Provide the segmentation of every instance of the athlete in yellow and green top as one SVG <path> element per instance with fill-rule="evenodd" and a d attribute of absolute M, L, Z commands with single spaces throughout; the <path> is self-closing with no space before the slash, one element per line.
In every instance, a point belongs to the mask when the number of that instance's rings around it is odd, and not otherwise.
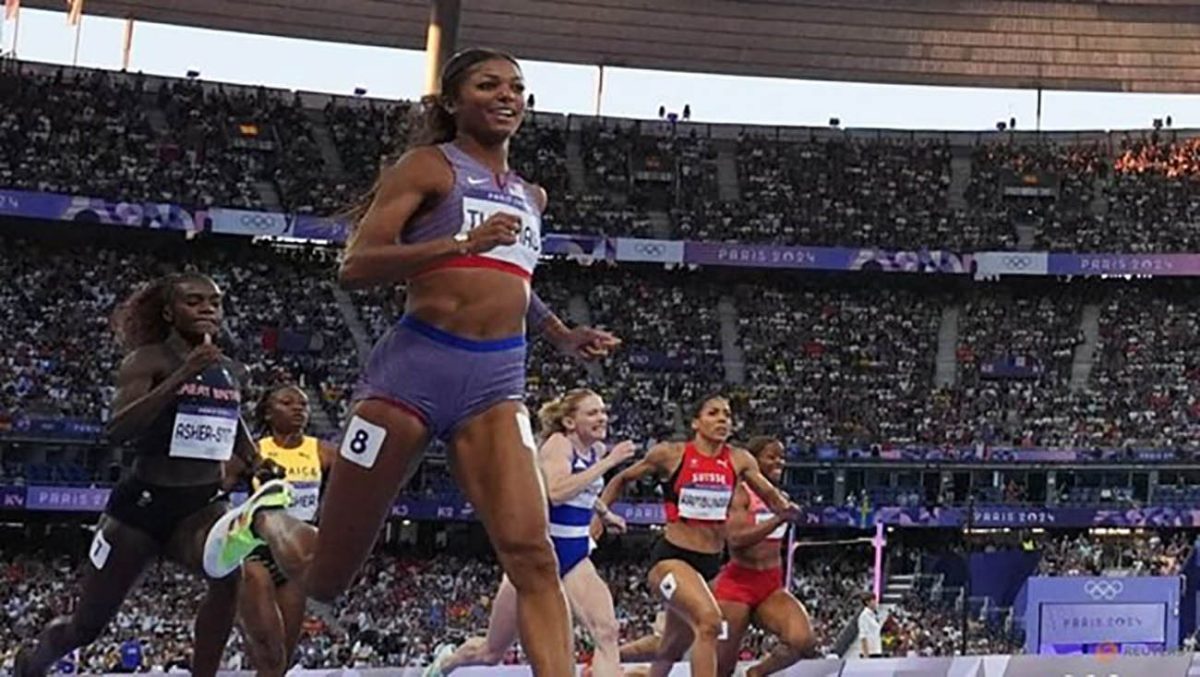
<path fill-rule="evenodd" d="M 243 584 L 239 600 L 239 616 L 251 659 L 258 675 L 284 675 L 291 663 L 304 616 L 306 598 L 299 584 L 288 579 L 266 546 L 260 546 L 243 563 Z M 294 488 L 294 498 L 286 512 L 304 522 L 314 522 L 318 512 L 322 481 L 337 450 L 329 443 L 304 434 L 309 418 L 309 401 L 303 390 L 294 385 L 281 385 L 270 390 L 256 406 L 256 416 L 266 435 L 258 441 L 261 456 L 274 462 L 284 470 L 286 479 Z"/>

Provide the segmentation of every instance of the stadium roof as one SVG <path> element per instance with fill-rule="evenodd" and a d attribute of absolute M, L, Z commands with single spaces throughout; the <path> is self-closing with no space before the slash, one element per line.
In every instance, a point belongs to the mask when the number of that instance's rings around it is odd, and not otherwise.
<path fill-rule="evenodd" d="M 794 78 L 894 83 L 1145 92 L 1200 93 L 1200 2 L 1184 0 L 654 0 L 463 0 L 458 44 L 500 47 L 527 59 L 685 71 Z M 254 33 L 423 50 L 430 4 L 423 0 L 87 0 L 86 12 L 93 14 Z M 29 6 L 62 10 L 64 0 L 25 0 Z"/>

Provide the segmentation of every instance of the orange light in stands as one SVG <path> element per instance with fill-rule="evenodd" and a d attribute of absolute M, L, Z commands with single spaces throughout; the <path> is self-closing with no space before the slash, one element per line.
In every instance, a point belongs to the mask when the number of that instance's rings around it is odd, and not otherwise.
<path fill-rule="evenodd" d="M 257 136 L 259 133 L 259 127 L 255 124 L 248 123 L 244 124 L 239 124 L 239 132 L 244 136 Z"/>

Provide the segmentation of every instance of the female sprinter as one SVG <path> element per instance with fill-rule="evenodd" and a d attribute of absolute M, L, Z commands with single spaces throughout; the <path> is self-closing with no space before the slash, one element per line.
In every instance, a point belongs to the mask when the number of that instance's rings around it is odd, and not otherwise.
<path fill-rule="evenodd" d="M 717 673 L 717 651 L 722 625 L 721 612 L 706 583 L 718 574 L 729 505 L 739 480 L 748 484 L 784 519 L 794 519 L 799 510 L 762 475 L 755 460 L 747 451 L 727 445 L 732 417 L 727 399 L 717 396 L 704 399 L 694 412 L 692 425 L 695 435 L 689 443 L 663 443 L 651 449 L 644 458 L 612 479 L 600 498 L 607 506 L 618 500 L 625 485 L 649 475 L 662 479 L 667 525 L 651 554 L 652 563 L 648 579 L 652 590 L 662 595 L 669 612 L 651 675 L 665 675 L 691 645 L 691 676 L 714 677 Z"/>
<path fill-rule="evenodd" d="M 39 634 L 32 649 L 22 649 L 16 659 L 14 675 L 42 675 L 68 652 L 93 642 L 104 630 L 148 564 L 162 555 L 203 576 L 201 555 L 207 530 L 228 510 L 223 493 L 223 463 L 237 455 L 243 467 L 258 468 L 257 450 L 240 415 L 242 367 L 223 356 L 211 338 L 219 333 L 223 315 L 221 291 L 210 278 L 197 274 L 178 274 L 160 278 L 125 301 L 113 316 L 113 329 L 128 353 L 119 368 L 108 438 L 116 444 L 131 440 L 137 451 L 132 473 L 115 486 L 91 543 L 79 595 L 71 614 L 55 619 Z M 235 617 L 239 576 L 230 575 L 208 582 L 208 590 L 196 614 L 192 675 L 215 675 Z M 248 502 L 266 506 L 286 506 L 290 500 L 289 489 L 280 482 L 269 482 Z"/>
<path fill-rule="evenodd" d="M 240 622 L 252 663 L 258 675 L 283 675 L 289 666 L 299 639 L 306 606 L 306 598 L 298 583 L 289 579 L 281 566 L 275 561 L 268 546 L 264 545 L 253 551 L 242 565 L 242 586 L 238 607 Z M 258 441 L 261 456 L 279 465 L 293 489 L 294 500 L 286 511 L 297 519 L 310 523 L 316 519 L 322 481 L 332 463 L 337 451 L 332 445 L 304 433 L 309 420 L 309 399 L 297 385 L 287 384 L 274 387 L 256 405 L 256 416 L 262 429 L 269 433 Z"/>
<path fill-rule="evenodd" d="M 607 412 L 603 400 L 590 389 L 576 389 L 542 407 L 539 416 L 545 440 L 539 453 L 539 464 L 545 478 L 550 505 L 550 532 L 558 559 L 560 573 L 573 614 L 591 635 L 595 646 L 592 668 L 596 677 L 620 677 L 621 671 L 618 649 L 618 626 L 608 585 L 600 577 L 588 556 L 592 545 L 588 532 L 593 515 L 599 516 L 610 529 L 621 531 L 625 528 L 624 520 L 598 500 L 604 485 L 603 475 L 633 456 L 635 446 L 626 440 L 608 452 L 604 443 L 607 435 Z M 516 593 L 505 576 L 493 603 L 486 637 L 471 638 L 455 651 L 448 644 L 441 647 L 433 663 L 425 672 L 426 677 L 441 677 L 460 667 L 472 665 L 498 665 L 517 638 Z"/>
<path fill-rule="evenodd" d="M 780 642 L 767 658 L 747 670 L 746 677 L 759 677 L 785 670 L 813 649 L 815 640 L 807 611 L 785 586 L 782 554 L 788 527 L 787 520 L 771 511 L 759 494 L 746 485 L 738 485 L 730 505 L 726 537 L 731 557 L 714 582 L 713 591 L 727 626 L 727 637 L 721 641 L 719 653 L 719 673 L 725 677 L 733 675 L 743 637 L 752 618 L 758 626 L 776 635 Z M 754 437 L 747 444 L 764 476 L 777 486 L 783 475 L 783 445 L 772 437 Z"/>
<path fill-rule="evenodd" d="M 406 313 L 376 345 L 360 378 L 357 400 L 327 486 L 316 550 L 304 567 L 302 583 L 307 595 L 327 603 L 346 589 L 368 555 L 397 494 L 413 474 L 431 437 L 446 439 L 455 481 L 477 511 L 516 594 L 521 638 L 536 675 L 567 675 L 572 668 L 571 623 L 549 535 L 544 493 L 537 463 L 531 422 L 524 406 L 526 331 L 538 331 L 563 352 L 584 359 L 601 358 L 620 343 L 613 335 L 589 328 L 567 328 L 530 290 L 530 281 L 541 251 L 541 215 L 547 202 L 544 190 L 523 180 L 508 167 L 508 147 L 524 116 L 525 88 L 520 68 L 513 56 L 472 48 L 449 59 L 441 75 L 442 94 L 427 104 L 423 133 L 417 135 L 415 147 L 382 173 L 369 204 L 346 248 L 339 273 L 340 284 L 351 289 L 407 283 Z M 214 574 L 236 565 L 269 531 L 286 541 L 295 524 L 271 510 L 239 519 L 210 539 Z"/>

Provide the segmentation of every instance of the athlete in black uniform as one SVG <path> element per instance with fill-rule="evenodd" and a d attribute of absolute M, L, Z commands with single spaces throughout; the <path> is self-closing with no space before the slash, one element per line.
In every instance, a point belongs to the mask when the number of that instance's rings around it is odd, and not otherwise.
<path fill-rule="evenodd" d="M 33 647 L 23 648 L 16 658 L 15 675 L 44 675 L 56 661 L 74 649 L 91 643 L 102 633 L 147 565 L 155 558 L 164 555 L 203 577 L 202 556 L 205 539 L 210 527 L 229 507 L 222 490 L 236 480 L 223 471 L 223 462 L 235 459 L 231 465 L 256 473 L 264 468 L 242 418 L 240 386 L 245 369 L 224 356 L 213 341 L 223 318 L 221 291 L 210 278 L 197 274 L 179 274 L 161 278 L 124 301 L 113 316 L 113 330 L 128 353 L 119 368 L 113 418 L 107 428 L 112 443 L 132 442 L 138 450 L 132 473 L 114 488 L 90 547 L 78 599 L 71 614 L 52 620 L 37 638 Z M 211 579 L 196 616 L 192 675 L 215 675 L 233 622 L 240 577 L 237 572 L 218 580 Z M 273 508 L 290 501 L 290 488 L 282 482 L 269 481 L 249 500 Z"/>

